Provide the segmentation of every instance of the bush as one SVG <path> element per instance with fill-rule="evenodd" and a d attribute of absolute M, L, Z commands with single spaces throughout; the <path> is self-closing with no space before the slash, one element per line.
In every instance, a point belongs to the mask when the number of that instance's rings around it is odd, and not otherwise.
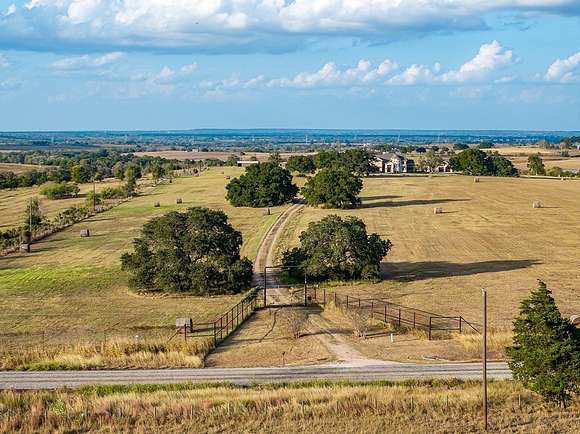
<path fill-rule="evenodd" d="M 580 330 L 574 327 L 570 321 L 562 317 L 549 290 L 541 280 L 538 289 L 532 292 L 530 296 L 521 303 L 520 315 L 514 322 L 514 331 L 513 346 L 507 348 L 507 352 L 511 359 L 509 365 L 515 379 L 531 390 L 541 395 L 546 399 L 564 406 L 570 401 L 572 395 L 580 392 Z"/>
<path fill-rule="evenodd" d="M 301 310 L 297 309 L 290 309 L 283 312 L 281 320 L 284 327 L 289 337 L 294 339 L 298 339 L 301 337 L 307 326 L 308 321 L 308 317 L 307 313 Z"/>
<path fill-rule="evenodd" d="M 358 177 L 346 170 L 337 168 L 321 169 L 316 175 L 307 181 L 301 192 L 307 202 L 311 205 L 323 205 L 329 208 L 351 208 L 356 206 L 361 203 L 358 195 L 363 187 L 362 179 Z"/>
<path fill-rule="evenodd" d="M 50 182 L 43 185 L 40 190 L 41 194 L 45 196 L 50 199 L 59 199 L 77 196 L 80 190 L 76 184 L 72 183 L 65 182 L 59 183 L 54 183 Z"/>
<path fill-rule="evenodd" d="M 104 199 L 121 199 L 126 197 L 127 193 L 125 189 L 121 187 L 106 187 L 100 192 L 100 196 Z"/>
<path fill-rule="evenodd" d="M 298 187 L 292 183 L 292 177 L 289 171 L 272 162 L 267 162 L 254 165 L 248 167 L 245 173 L 238 178 L 233 179 L 226 187 L 227 192 L 226 197 L 233 206 L 266 207 L 279 205 L 290 202 L 294 198 L 298 191 Z"/>
<path fill-rule="evenodd" d="M 389 240 L 383 240 L 376 234 L 367 235 L 366 227 L 363 221 L 355 217 L 348 217 L 343 219 L 336 215 L 330 215 L 317 222 L 310 223 L 307 229 L 300 236 L 300 247 L 285 251 L 282 260 L 283 265 L 290 266 L 299 266 L 299 268 L 291 268 L 290 277 L 302 280 L 305 272 L 309 280 L 345 280 L 363 278 L 378 278 L 380 263 L 393 246 Z"/>
<path fill-rule="evenodd" d="M 196 295 L 235 293 L 241 292 L 250 285 L 252 277 L 252 263 L 246 258 L 240 259 L 241 234 L 229 224 L 225 212 L 196 207 L 183 212 L 171 212 L 163 216 L 150 220 L 143 228 L 141 237 L 134 240 L 134 252 L 121 257 L 122 266 L 130 275 L 129 282 L 132 287 L 149 290 L 166 291 L 189 291 Z"/>

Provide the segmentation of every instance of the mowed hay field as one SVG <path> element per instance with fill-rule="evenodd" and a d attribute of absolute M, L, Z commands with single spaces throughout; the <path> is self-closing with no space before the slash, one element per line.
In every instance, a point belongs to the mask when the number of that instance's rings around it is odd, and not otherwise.
<path fill-rule="evenodd" d="M 37 165 L 29 164 L 7 163 L 0 163 L 0 172 L 13 172 L 18 175 L 26 173 L 33 171 L 41 171 L 49 168 L 50 166 Z"/>
<path fill-rule="evenodd" d="M 470 321 L 481 322 L 481 288 L 488 288 L 491 326 L 506 326 L 518 312 L 520 300 L 537 286 L 536 278 L 544 280 L 552 290 L 562 312 L 567 315 L 580 313 L 580 182 L 540 179 L 481 177 L 479 183 L 466 176 L 365 178 L 362 194 L 363 207 L 351 210 L 331 210 L 306 207 L 288 227 L 279 247 L 283 249 L 297 244 L 299 235 L 310 223 L 332 213 L 344 216 L 353 215 L 364 219 L 368 230 L 393 241 L 393 248 L 382 265 L 383 281 L 375 284 L 364 283 L 335 286 L 334 290 L 345 294 L 386 297 L 394 302 L 441 314 L 462 315 Z M 545 208 L 532 209 L 533 200 L 540 200 Z M 444 214 L 434 215 L 433 207 L 443 207 Z"/>
<path fill-rule="evenodd" d="M 272 208 L 271 215 L 265 215 L 264 209 L 234 208 L 225 202 L 226 176 L 238 176 L 244 169 L 232 168 L 206 170 L 198 177 L 183 177 L 174 179 L 173 183 L 160 185 L 117 207 L 71 227 L 34 245 L 30 254 L 18 254 L 0 258 L 0 337 L 2 345 L 8 342 L 17 346 L 26 342 L 39 343 L 44 338 L 38 334 L 45 332 L 49 342 L 102 339 L 105 331 L 109 337 L 119 334 L 137 339 L 152 334 L 168 337 L 174 326 L 176 316 L 191 316 L 195 322 L 209 321 L 242 296 L 224 296 L 208 298 L 185 296 L 140 296 L 127 289 L 127 275 L 119 269 L 121 253 L 131 250 L 133 239 L 139 235 L 141 227 L 150 219 L 172 210 L 184 210 L 192 206 L 203 206 L 225 210 L 233 226 L 242 232 L 244 239 L 242 255 L 254 258 L 263 235 L 284 207 Z M 80 228 L 90 228 L 91 238 L 79 238 Z M 176 206 L 176 198 L 182 198 L 184 204 Z M 158 209 L 153 206 L 157 200 L 161 205 Z"/>
<path fill-rule="evenodd" d="M 41 187 L 37 186 L 31 187 L 19 188 L 11 190 L 0 190 L 0 230 L 11 228 L 19 225 L 24 221 L 27 204 L 32 197 L 37 197 L 40 202 L 41 209 L 47 218 L 52 218 L 60 212 L 67 208 L 84 204 L 86 200 L 86 194 L 93 191 L 93 184 L 79 184 L 80 191 L 77 197 L 55 200 L 51 200 L 40 194 Z M 117 187 L 123 183 L 115 179 L 108 179 L 95 184 L 95 190 L 99 192 L 106 187 Z"/>

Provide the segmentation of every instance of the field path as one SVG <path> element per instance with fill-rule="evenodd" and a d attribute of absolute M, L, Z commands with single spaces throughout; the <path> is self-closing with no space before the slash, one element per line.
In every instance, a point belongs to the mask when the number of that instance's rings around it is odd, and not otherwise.
<path fill-rule="evenodd" d="M 310 313 L 309 318 L 309 325 L 308 332 L 315 335 L 318 339 L 336 359 L 339 363 L 347 363 L 354 366 L 397 364 L 397 362 L 390 362 L 368 358 L 354 348 L 341 336 L 333 331 L 333 326 L 318 313 Z M 300 211 L 305 207 L 304 203 L 300 202 L 291 206 L 281 213 L 264 237 L 259 247 L 254 267 L 254 285 L 263 286 L 264 268 L 278 265 L 273 263 L 276 245 L 285 228 L 286 224 Z M 268 298 L 277 304 L 291 304 L 293 300 L 289 290 L 283 287 L 268 286 Z M 272 283 L 274 275 L 269 275 L 269 282 Z"/>

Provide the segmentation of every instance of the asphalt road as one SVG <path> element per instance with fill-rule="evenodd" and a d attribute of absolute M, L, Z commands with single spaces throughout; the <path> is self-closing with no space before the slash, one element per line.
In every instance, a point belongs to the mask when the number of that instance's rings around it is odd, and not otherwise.
<path fill-rule="evenodd" d="M 368 365 L 352 364 L 270 368 L 218 368 L 184 369 L 131 370 L 59 371 L 25 372 L 8 371 L 0 372 L 0 389 L 46 389 L 64 387 L 74 388 L 84 385 L 105 384 L 110 385 L 151 383 L 156 384 L 189 382 L 198 383 L 217 383 L 221 382 L 244 385 L 262 383 L 289 382 L 311 380 L 348 380 L 357 381 L 444 378 L 474 379 L 481 378 L 481 363 L 420 364 L 388 362 L 380 365 Z M 511 373 L 504 362 L 488 363 L 488 378 L 503 379 L 511 378 Z"/>

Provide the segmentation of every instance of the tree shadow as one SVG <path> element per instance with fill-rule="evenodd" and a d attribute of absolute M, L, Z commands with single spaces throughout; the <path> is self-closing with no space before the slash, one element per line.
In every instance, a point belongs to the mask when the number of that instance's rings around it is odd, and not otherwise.
<path fill-rule="evenodd" d="M 457 202 L 470 201 L 470 198 L 464 198 L 460 199 L 420 199 L 397 201 L 384 201 L 368 203 L 362 203 L 359 208 L 367 208 L 390 207 L 417 206 L 426 205 L 432 205 L 437 204 Z"/>
<path fill-rule="evenodd" d="M 394 199 L 402 197 L 403 196 L 397 195 L 380 195 L 378 196 L 368 196 L 360 197 L 361 200 L 364 201 L 378 200 L 389 199 Z"/>
<path fill-rule="evenodd" d="M 526 268 L 543 263 L 538 260 L 524 259 L 526 260 L 497 260 L 467 263 L 454 263 L 445 261 L 413 262 L 381 263 L 381 273 L 385 278 L 402 282 L 440 278 L 456 276 L 465 276 L 484 273 L 494 273 Z"/>

